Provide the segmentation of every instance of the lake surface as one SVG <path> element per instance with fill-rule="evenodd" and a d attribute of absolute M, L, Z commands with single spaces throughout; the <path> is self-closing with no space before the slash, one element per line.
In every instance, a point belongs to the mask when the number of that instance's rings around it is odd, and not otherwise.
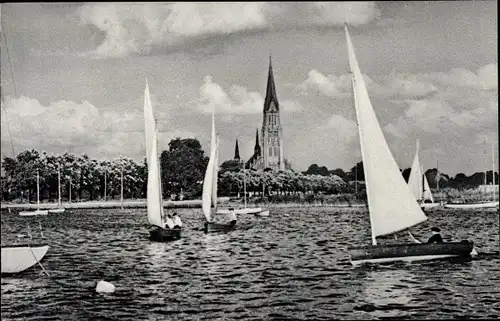
<path fill-rule="evenodd" d="M 499 236 L 498 213 L 439 210 L 430 213 L 428 221 L 411 230 L 414 236 L 426 240 L 431 226 L 440 226 L 444 240 L 474 239 L 479 257 L 469 262 L 437 262 L 351 267 L 347 251 L 348 246 L 370 245 L 369 217 L 365 209 L 311 208 L 271 209 L 271 217 L 240 216 L 239 229 L 227 234 L 204 234 L 199 228 L 204 224 L 201 209 L 179 209 L 185 228 L 182 239 L 171 243 L 153 243 L 149 242 L 145 209 L 74 210 L 41 218 L 45 237 L 51 247 L 42 263 L 52 276 L 47 278 L 38 266 L 15 277 L 1 277 L 1 320 L 287 320 L 376 319 L 422 319 L 426 318 L 449 319 L 457 317 L 480 318 L 497 318 L 500 314 L 500 261 L 498 251 Z M 26 230 L 26 221 L 30 220 L 33 231 L 38 218 L 26 218 L 2 212 L 1 222 L 2 245 L 14 241 L 17 234 Z M 95 294 L 95 283 L 102 279 L 114 283 L 118 291 L 112 294 Z"/>

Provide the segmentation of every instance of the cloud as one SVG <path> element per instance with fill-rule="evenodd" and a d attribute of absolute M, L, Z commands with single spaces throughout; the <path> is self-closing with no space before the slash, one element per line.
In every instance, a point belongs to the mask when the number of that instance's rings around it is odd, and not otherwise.
<path fill-rule="evenodd" d="M 238 85 L 232 85 L 227 92 L 218 84 L 214 82 L 211 76 L 207 76 L 203 78 L 204 83 L 199 90 L 199 97 L 196 105 L 198 109 L 204 113 L 211 113 L 214 107 L 216 110 L 216 114 L 242 115 L 249 114 L 261 114 L 263 110 L 264 98 L 260 93 L 248 91 L 246 88 Z M 296 111 L 302 109 L 302 107 L 299 102 L 290 100 L 285 100 L 280 105 L 281 109 L 287 111 Z"/>
<path fill-rule="evenodd" d="M 334 132 L 336 137 L 337 144 L 343 144 L 341 145 L 349 144 L 357 139 L 357 126 L 356 122 L 345 118 L 339 115 L 332 115 L 325 124 L 319 127 L 319 129 L 325 132 Z"/>
<path fill-rule="evenodd" d="M 296 91 L 307 96 L 310 93 L 319 93 L 320 95 L 338 98 L 352 95 L 351 74 L 345 74 L 338 76 L 331 74 L 326 76 L 315 69 L 313 69 L 308 74 L 308 78 L 295 87 Z M 368 87 L 370 88 L 377 85 L 370 77 L 364 74 L 363 77 Z M 376 90 L 380 91 L 377 86 Z"/>
<path fill-rule="evenodd" d="M 182 45 L 185 40 L 227 35 L 252 31 L 269 30 L 275 28 L 329 26 L 342 25 L 345 21 L 353 25 L 367 24 L 381 15 L 374 2 L 329 3 L 319 2 L 290 3 L 246 2 L 232 2 L 204 3 L 180 2 L 178 3 L 95 3 L 82 6 L 78 12 L 81 24 L 93 26 L 103 33 L 103 41 L 90 54 L 96 57 L 123 57 L 130 54 L 146 54 L 155 46 L 163 46 Z"/>
<path fill-rule="evenodd" d="M 12 134 L 14 148 L 16 153 L 22 150 L 31 148 L 60 153 L 66 152 L 85 153 L 94 157 L 117 157 L 122 156 L 133 157 L 139 160 L 145 155 L 144 126 L 142 111 L 102 111 L 86 100 L 80 103 L 64 100 L 53 102 L 45 106 L 35 99 L 22 96 L 18 99 L 6 97 L 5 101 L 6 117 L 2 108 L 2 155 L 11 155 L 10 144 L 9 127 Z M 194 134 L 186 130 L 172 130 L 159 133 L 161 146 L 167 149 L 169 140 L 176 137 L 194 137 Z M 8 118 L 8 127 L 6 122 Z"/>

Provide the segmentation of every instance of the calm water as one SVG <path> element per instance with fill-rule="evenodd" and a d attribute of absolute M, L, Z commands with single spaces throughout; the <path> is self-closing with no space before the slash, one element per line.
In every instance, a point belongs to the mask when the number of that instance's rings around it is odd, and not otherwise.
<path fill-rule="evenodd" d="M 472 238 L 481 257 L 468 263 L 434 262 L 352 268 L 348 260 L 347 247 L 370 244 L 369 220 L 365 210 L 342 210 L 330 208 L 272 209 L 269 218 L 240 217 L 239 230 L 223 235 L 205 235 L 199 228 L 203 223 L 200 209 L 178 210 L 186 227 L 181 240 L 166 244 L 149 242 L 144 209 L 124 210 L 77 210 L 42 218 L 45 236 L 51 246 L 48 254 L 42 262 L 53 278 L 45 276 L 38 266 L 16 277 L 1 277 L 1 315 L 3 320 L 207 320 L 360 319 L 422 319 L 431 317 L 440 319 L 464 316 L 471 318 L 497 318 L 500 313 L 500 262 L 498 254 L 498 212 L 439 211 L 429 214 L 429 221 L 412 231 L 417 238 L 425 239 L 431 226 L 441 226 L 443 238 L 457 240 Z M 26 219 L 13 214 L 2 213 L 2 244 L 12 241 L 17 233 L 25 230 Z M 118 287 L 115 294 L 94 294 L 95 284 L 100 278 L 112 282 Z M 28 218 L 35 227 L 36 218 Z"/>

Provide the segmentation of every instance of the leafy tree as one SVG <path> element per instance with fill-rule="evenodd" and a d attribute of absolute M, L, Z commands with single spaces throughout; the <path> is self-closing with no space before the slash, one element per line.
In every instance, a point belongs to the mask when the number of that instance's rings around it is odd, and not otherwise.
<path fill-rule="evenodd" d="M 169 151 L 162 151 L 161 158 L 163 190 L 163 196 L 166 197 L 172 193 L 178 194 L 182 192 L 188 197 L 201 195 L 202 183 L 208 162 L 208 157 L 204 156 L 204 153 L 198 140 L 190 138 L 185 139 L 175 138 L 169 144 Z"/>
<path fill-rule="evenodd" d="M 313 164 L 309 166 L 309 168 L 304 173 L 304 174 L 311 175 L 317 175 L 328 176 L 329 174 L 328 170 L 325 166 L 321 166 L 321 167 L 316 164 Z"/>
<path fill-rule="evenodd" d="M 233 160 L 228 160 L 222 163 L 220 166 L 219 172 L 222 173 L 223 173 L 226 171 L 240 171 L 242 168 L 242 162 L 238 160 L 232 159 Z"/>
<path fill-rule="evenodd" d="M 411 168 L 407 168 L 402 171 L 402 175 L 406 182 L 408 183 L 411 172 Z"/>

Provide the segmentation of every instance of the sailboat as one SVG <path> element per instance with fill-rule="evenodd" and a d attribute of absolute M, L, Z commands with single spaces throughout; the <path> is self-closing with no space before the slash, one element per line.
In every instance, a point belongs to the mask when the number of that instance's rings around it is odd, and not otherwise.
<path fill-rule="evenodd" d="M 58 208 L 54 209 L 49 209 L 48 212 L 51 213 L 61 213 L 65 212 L 65 208 L 63 206 L 62 208 L 61 195 L 61 187 L 60 176 L 61 178 L 60 168 L 58 168 Z"/>
<path fill-rule="evenodd" d="M 202 210 L 206 220 L 204 227 L 205 233 L 214 232 L 227 232 L 232 230 L 235 228 L 235 224 L 229 223 L 219 223 L 213 222 L 212 213 L 221 214 L 227 214 L 217 211 L 217 193 L 218 171 L 219 138 L 215 132 L 215 107 L 212 113 L 211 149 L 210 150 L 210 156 L 204 178 L 202 200 Z"/>
<path fill-rule="evenodd" d="M 18 214 L 21 216 L 25 216 L 42 215 L 46 215 L 48 214 L 48 210 L 40 210 L 40 203 L 39 192 L 40 188 L 39 183 L 40 178 L 39 175 L 39 171 L 37 168 L 37 210 L 33 211 L 22 211 Z"/>
<path fill-rule="evenodd" d="M 244 189 L 244 208 L 233 209 L 229 210 L 230 209 L 221 209 L 216 212 L 219 214 L 229 214 L 231 210 L 232 211 L 236 214 L 253 214 L 256 216 L 269 216 L 269 210 L 264 210 L 260 207 L 247 207 L 247 201 L 246 194 L 247 196 L 246 183 L 246 172 L 245 165 L 243 162 L 243 177 L 244 185 L 243 183 Z"/>
<path fill-rule="evenodd" d="M 425 209 L 437 207 L 441 204 L 435 203 L 430 189 L 428 181 L 419 160 L 419 140 L 417 140 L 416 147 L 416 151 L 412 166 L 408 183 L 409 186 L 420 205 L 421 208 Z"/>
<path fill-rule="evenodd" d="M 473 249 L 473 242 L 468 241 L 424 244 L 411 243 L 407 244 L 377 245 L 376 237 L 393 234 L 425 222 L 427 218 L 417 202 L 415 197 L 401 174 L 398 166 L 389 148 L 372 106 L 365 83 L 358 65 L 347 27 L 345 24 L 345 31 L 347 44 L 349 63 L 351 71 L 354 102 L 358 124 L 359 136 L 365 176 L 367 196 L 370 219 L 372 245 L 368 246 L 349 248 L 350 260 L 353 265 L 357 265 L 365 263 L 376 263 L 400 261 L 413 261 L 439 259 L 454 257 L 469 257 Z"/>
<path fill-rule="evenodd" d="M 499 207 L 499 201 L 494 199 L 496 199 L 494 191 L 492 201 L 487 201 L 471 203 L 448 203 L 444 205 L 445 208 L 458 209 L 494 209 Z M 495 171 L 494 152 L 494 148 L 492 145 L 492 178 L 493 188 L 495 188 Z M 486 171 L 485 174 L 485 187 L 486 185 Z"/>
<path fill-rule="evenodd" d="M 149 224 L 155 228 L 149 231 L 150 235 L 149 238 L 151 241 L 162 242 L 172 241 L 181 238 L 181 229 L 173 229 L 165 228 L 161 181 L 161 172 L 158 154 L 158 138 L 157 125 L 154 116 L 147 80 L 146 81 L 144 100 L 144 116 L 145 126 L 146 148 L 146 154 L 148 171 L 147 184 L 147 216 Z"/>

